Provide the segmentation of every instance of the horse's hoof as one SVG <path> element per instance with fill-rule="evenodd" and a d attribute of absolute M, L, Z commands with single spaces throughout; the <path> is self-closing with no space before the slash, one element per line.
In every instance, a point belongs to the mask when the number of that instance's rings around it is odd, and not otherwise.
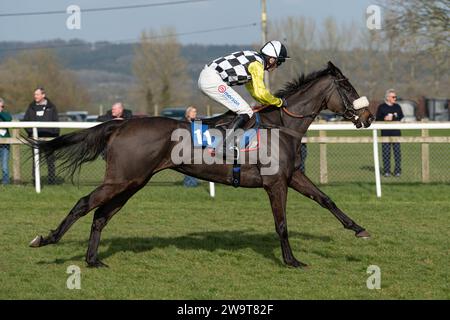
<path fill-rule="evenodd" d="M 29 244 L 29 246 L 35 248 L 40 247 L 43 239 L 44 238 L 40 235 L 36 236 Z"/>
<path fill-rule="evenodd" d="M 362 231 L 361 231 L 355 234 L 356 237 L 365 239 L 369 239 L 371 237 L 369 233 L 365 230 L 364 230 Z"/>
<path fill-rule="evenodd" d="M 309 267 L 308 265 L 299 261 L 295 259 L 293 260 L 285 263 L 290 267 L 305 269 L 308 269 Z"/>
<path fill-rule="evenodd" d="M 97 260 L 93 262 L 88 262 L 87 265 L 89 268 L 109 268 L 109 266 L 101 261 L 99 260 Z"/>

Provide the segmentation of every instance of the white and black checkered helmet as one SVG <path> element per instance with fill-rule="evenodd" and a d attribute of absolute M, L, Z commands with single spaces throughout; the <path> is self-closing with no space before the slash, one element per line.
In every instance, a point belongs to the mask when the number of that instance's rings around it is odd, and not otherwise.
<path fill-rule="evenodd" d="M 260 53 L 268 57 L 272 57 L 277 59 L 278 65 L 279 65 L 284 62 L 285 62 L 286 59 L 290 58 L 287 54 L 287 49 L 280 41 L 274 40 L 268 42 L 261 48 Z"/>

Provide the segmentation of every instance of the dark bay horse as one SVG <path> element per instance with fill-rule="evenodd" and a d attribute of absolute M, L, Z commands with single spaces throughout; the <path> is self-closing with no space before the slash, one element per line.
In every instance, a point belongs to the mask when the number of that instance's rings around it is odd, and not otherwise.
<path fill-rule="evenodd" d="M 149 181 L 154 174 L 165 169 L 172 169 L 201 179 L 230 185 L 232 164 L 174 164 L 170 154 L 176 143 L 171 138 L 171 133 L 178 128 L 190 129 L 190 123 L 161 117 L 148 117 L 119 121 L 110 121 L 91 128 L 64 135 L 49 141 L 38 141 L 28 140 L 32 147 L 39 148 L 44 156 L 54 155 L 61 161 L 63 168 L 69 170 L 72 176 L 83 163 L 94 160 L 106 150 L 106 171 L 103 183 L 89 194 L 81 198 L 56 229 L 51 231 L 47 237 L 38 236 L 30 242 L 30 247 L 39 247 L 57 243 L 74 223 L 93 209 L 95 209 L 86 258 L 87 266 L 96 267 L 107 266 L 99 260 L 97 252 L 102 231 L 109 221 L 125 204 L 129 199 Z M 288 266 L 301 267 L 306 265 L 295 258 L 289 245 L 286 217 L 286 204 L 288 187 L 312 199 L 331 212 L 342 224 L 347 229 L 354 231 L 357 237 L 367 238 L 370 234 L 341 211 L 331 199 L 321 191 L 299 170 L 301 138 L 320 111 L 327 108 L 332 111 L 341 114 L 354 123 L 356 127 L 369 127 L 374 117 L 368 110 L 367 105 L 356 106 L 362 99 L 339 69 L 330 62 L 326 68 L 288 84 L 276 95 L 287 98 L 289 108 L 283 109 L 268 107 L 260 112 L 261 124 L 273 128 L 280 127 L 279 140 L 279 166 L 277 172 L 271 175 L 261 175 L 261 164 L 243 164 L 241 168 L 241 186 L 251 188 L 264 188 L 269 196 L 275 223 L 275 227 L 280 239 L 283 259 Z M 222 116 L 209 122 L 224 120 Z"/>

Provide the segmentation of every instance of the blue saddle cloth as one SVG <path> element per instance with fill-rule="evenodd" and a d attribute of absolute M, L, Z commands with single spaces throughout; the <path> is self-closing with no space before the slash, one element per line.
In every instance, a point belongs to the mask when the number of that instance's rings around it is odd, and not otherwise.
<path fill-rule="evenodd" d="M 193 121 L 191 124 L 191 134 L 193 142 L 194 147 L 199 148 L 210 148 L 215 149 L 220 143 L 223 137 L 223 131 L 221 130 L 219 135 L 217 135 L 218 131 L 213 132 L 212 129 L 218 130 L 218 129 L 209 127 L 207 124 L 203 124 L 201 121 Z M 259 143 L 259 133 L 260 117 L 258 113 L 255 113 L 255 124 L 250 128 L 244 131 L 244 134 L 240 137 L 239 142 L 239 148 L 243 151 L 248 151 L 258 147 Z"/>

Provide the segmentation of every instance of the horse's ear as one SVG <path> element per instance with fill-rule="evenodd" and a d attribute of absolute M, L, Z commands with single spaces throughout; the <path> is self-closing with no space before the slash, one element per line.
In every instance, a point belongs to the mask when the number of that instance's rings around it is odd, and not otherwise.
<path fill-rule="evenodd" d="M 333 74 L 337 75 L 335 76 L 340 76 L 344 77 L 344 76 L 340 69 L 335 66 L 331 61 L 328 61 L 328 66 L 329 70 L 331 70 Z"/>

